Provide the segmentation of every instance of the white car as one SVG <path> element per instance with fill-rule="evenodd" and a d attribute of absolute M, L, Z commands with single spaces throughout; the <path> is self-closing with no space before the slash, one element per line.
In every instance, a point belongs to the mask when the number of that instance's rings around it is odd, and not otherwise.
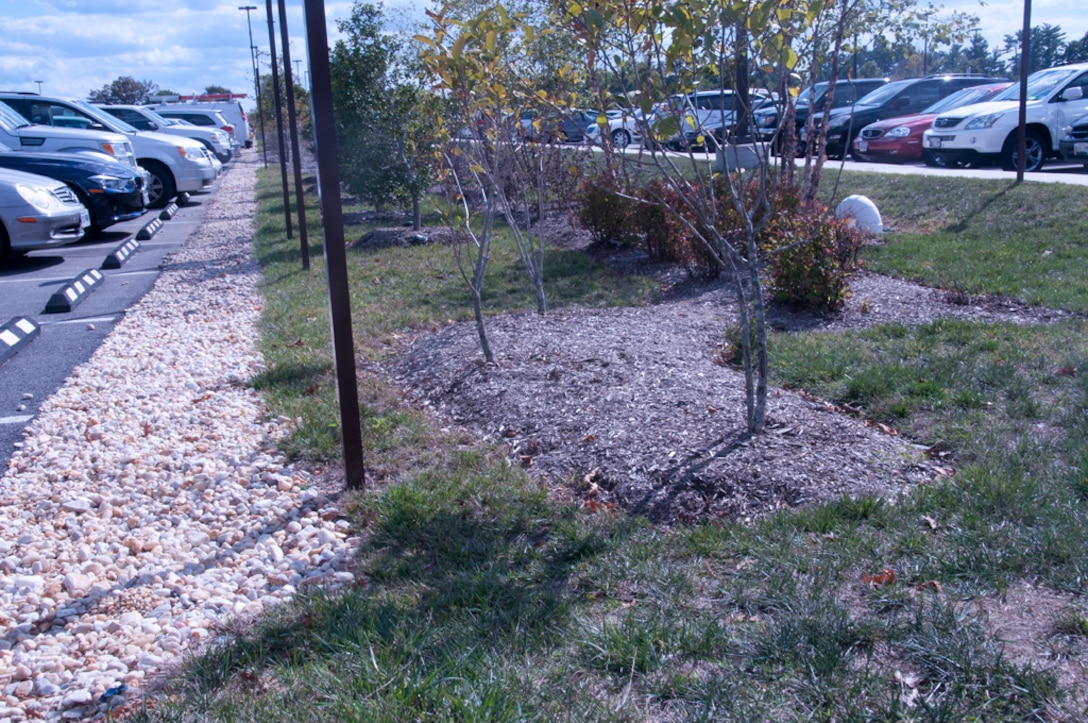
<path fill-rule="evenodd" d="M 68 100 L 29 93 L 1 92 L 0 100 L 29 118 L 34 107 L 42 108 L 51 125 L 64 127 L 111 131 L 126 136 L 134 149 L 138 165 L 147 170 L 152 179 L 148 188 L 150 208 L 164 208 L 179 192 L 195 192 L 211 186 L 216 181 L 217 171 L 204 154 L 204 147 L 200 142 L 184 137 L 155 132 L 139 131 L 123 121 L 84 101 Z"/>
<path fill-rule="evenodd" d="M 217 109 L 195 107 L 191 104 L 161 104 L 151 109 L 165 118 L 183 120 L 201 127 L 221 130 L 230 136 L 232 147 L 236 149 L 241 147 L 240 133 L 237 127 L 233 124 Z"/>
<path fill-rule="evenodd" d="M 1008 171 L 1017 168 L 1020 84 L 1015 83 L 989 102 L 966 106 L 938 115 L 923 136 L 923 147 L 946 165 L 973 165 L 997 161 Z M 1088 113 L 1088 62 L 1050 68 L 1032 73 L 1028 79 L 1026 110 L 1026 149 L 1025 170 L 1032 171 L 1040 169 L 1048 158 L 1060 156 L 1060 141 L 1063 129 L 1075 119 Z"/>
<path fill-rule="evenodd" d="M 607 133 L 611 140 L 613 147 L 619 150 L 623 150 L 632 144 L 640 144 L 642 140 L 642 129 L 645 125 L 641 111 L 637 110 L 624 110 L 622 111 L 609 111 L 607 115 Z M 601 127 L 597 122 L 587 126 L 584 132 L 584 139 L 586 143 L 597 145 L 603 145 Z"/>
<path fill-rule="evenodd" d="M 0 169 L 0 260 L 32 250 L 65 245 L 81 240 L 91 223 L 89 212 L 67 185 L 54 179 L 14 170 Z"/>
<path fill-rule="evenodd" d="M 17 112 L 0 100 L 0 142 L 18 151 L 35 152 L 91 152 L 104 153 L 120 163 L 133 168 L 137 167 L 134 151 L 126 136 L 116 133 L 53 127 L 46 121 L 33 120 Z"/>
<path fill-rule="evenodd" d="M 213 153 L 221 163 L 229 162 L 233 154 L 231 140 L 226 132 L 212 128 L 204 128 L 163 117 L 151 109 L 133 105 L 102 105 L 102 109 L 141 131 L 158 131 L 169 134 L 179 135 L 197 140 Z"/>

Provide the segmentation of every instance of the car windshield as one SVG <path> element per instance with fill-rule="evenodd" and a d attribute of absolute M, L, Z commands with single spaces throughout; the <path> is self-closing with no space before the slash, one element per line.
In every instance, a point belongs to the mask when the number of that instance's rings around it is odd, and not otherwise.
<path fill-rule="evenodd" d="M 73 101 L 73 104 L 77 106 L 82 112 L 96 120 L 108 129 L 118 132 L 132 133 L 136 133 L 137 129 L 124 121 L 84 101 Z"/>
<path fill-rule="evenodd" d="M 26 119 L 20 114 L 4 103 L 0 101 L 0 126 L 9 131 L 30 125 Z"/>
<path fill-rule="evenodd" d="M 1035 72 L 1027 78 L 1027 100 L 1032 101 L 1041 99 L 1047 96 L 1058 86 L 1064 83 L 1079 72 L 1075 69 L 1061 68 L 1054 68 Z M 1020 100 L 1020 83 L 1015 83 L 992 99 L 995 101 L 1012 100 Z"/>
<path fill-rule="evenodd" d="M 994 92 L 992 86 L 977 86 L 960 90 L 933 104 L 922 111 L 923 114 L 937 114 L 945 111 L 980 102 Z"/>
<path fill-rule="evenodd" d="M 813 86 L 809 86 L 803 89 L 797 97 L 795 103 L 798 108 L 805 108 L 809 107 L 810 103 L 817 101 L 825 94 L 828 87 L 828 82 L 820 82 Z"/>
<path fill-rule="evenodd" d="M 162 126 L 172 125 L 174 123 L 169 119 L 165 118 L 153 110 L 144 108 L 142 111 L 145 115 L 155 122 Z"/>
<path fill-rule="evenodd" d="M 866 95 L 857 101 L 856 105 L 861 106 L 868 106 L 881 105 L 898 94 L 905 86 L 914 81 L 908 80 L 903 80 L 886 84 Z"/>

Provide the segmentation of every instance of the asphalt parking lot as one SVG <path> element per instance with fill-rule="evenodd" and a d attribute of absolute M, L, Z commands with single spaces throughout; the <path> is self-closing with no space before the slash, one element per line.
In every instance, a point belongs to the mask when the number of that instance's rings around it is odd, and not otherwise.
<path fill-rule="evenodd" d="M 87 360 L 129 308 L 151 288 L 160 273 L 162 260 L 168 253 L 184 244 L 201 223 L 208 200 L 218 187 L 218 182 L 207 192 L 179 198 L 172 216 L 162 219 L 160 211 L 149 210 L 143 217 L 112 226 L 77 243 L 56 249 L 36 251 L 0 264 L 0 326 L 0 334 L 8 332 L 8 343 L 0 343 L 0 468 L 4 468 L 28 423 L 34 418 L 41 402 L 52 394 L 79 364 Z M 144 229 L 155 232 L 146 239 L 138 239 Z M 9 323 L 17 318 L 24 322 L 16 327 Z M 20 338 L 13 347 L 11 333 Z"/>

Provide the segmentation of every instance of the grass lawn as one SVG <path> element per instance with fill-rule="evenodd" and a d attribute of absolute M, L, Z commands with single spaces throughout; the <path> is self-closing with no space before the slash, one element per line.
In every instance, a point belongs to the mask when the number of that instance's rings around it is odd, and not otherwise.
<path fill-rule="evenodd" d="M 856 498 L 781 513 L 751 524 L 721 522 L 662 529 L 640 519 L 559 504 L 495 450 L 437 426 L 374 377 L 361 382 L 368 467 L 382 471 L 382 480 L 352 502 L 351 518 L 367 539 L 359 562 L 368 584 L 334 595 L 314 591 L 190 661 L 171 682 L 172 697 L 143 715 L 146 720 L 287 721 L 985 721 L 1084 720 L 1081 662 L 1088 651 L 1088 514 L 1088 328 L 1077 320 L 1043 327 L 941 321 L 919 326 L 890 325 L 845 334 L 774 334 L 771 343 L 774 382 L 863 407 L 873 419 L 888 420 L 919 443 L 947 451 L 958 472 L 942 483 L 922 486 L 896 504 Z M 860 192 L 875 200 L 891 230 L 886 244 L 866 250 L 868 268 L 974 294 L 1002 294 L 1077 312 L 1088 312 L 1088 225 L 1082 188 L 1048 184 L 855 174 L 842 177 L 838 195 Z M 270 370 L 255 381 L 274 412 L 303 420 L 286 448 L 299 457 L 321 461 L 339 455 L 319 226 L 310 229 L 315 269 L 304 273 L 283 228 L 277 174 L 262 174 L 257 251 L 265 273 L 262 349 Z M 399 335 L 471 318 L 468 298 L 448 247 L 421 246 L 348 253 L 356 342 L 361 360 L 379 358 Z M 617 275 L 579 252 L 552 250 L 545 267 L 551 306 L 653 304 L 657 290 L 648 279 Z M 532 310 L 533 298 L 510 239 L 499 236 L 484 300 L 489 313 Z"/>

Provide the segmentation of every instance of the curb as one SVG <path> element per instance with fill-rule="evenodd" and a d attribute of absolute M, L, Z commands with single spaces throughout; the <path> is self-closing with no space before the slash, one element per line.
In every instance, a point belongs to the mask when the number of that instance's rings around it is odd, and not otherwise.
<path fill-rule="evenodd" d="M 159 218 L 155 218 L 138 231 L 135 238 L 139 240 L 150 240 L 163 226 L 163 221 Z"/>
<path fill-rule="evenodd" d="M 0 326 L 0 364 L 2 364 L 22 347 L 40 333 L 40 327 L 32 320 L 25 317 L 15 317 Z"/>
<path fill-rule="evenodd" d="M 102 269 L 119 269 L 132 253 L 140 248 L 139 242 L 134 239 L 129 239 L 113 250 L 104 260 L 100 267 Z"/>
<path fill-rule="evenodd" d="M 45 313 L 59 313 L 68 312 L 85 298 L 93 288 L 106 278 L 96 269 L 88 269 L 74 279 L 52 295 L 45 308 Z"/>
<path fill-rule="evenodd" d="M 164 221 L 169 220 L 175 216 L 179 212 L 179 207 L 176 202 L 172 202 L 161 211 L 158 217 L 159 219 Z"/>

